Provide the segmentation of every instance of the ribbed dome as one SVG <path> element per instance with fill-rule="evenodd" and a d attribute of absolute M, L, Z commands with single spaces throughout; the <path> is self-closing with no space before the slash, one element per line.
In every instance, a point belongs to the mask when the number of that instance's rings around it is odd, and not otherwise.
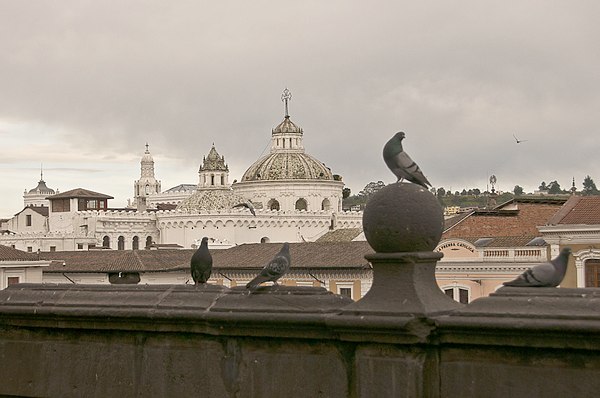
<path fill-rule="evenodd" d="M 234 205 L 247 202 L 243 197 L 234 193 L 230 188 L 220 188 L 216 189 L 206 189 L 200 190 L 185 199 L 175 209 L 192 213 L 196 212 L 216 210 L 226 210 L 231 209 Z"/>
<path fill-rule="evenodd" d="M 332 173 L 325 165 L 306 153 L 298 152 L 274 152 L 260 159 L 250 166 L 244 174 L 242 178 L 242 182 L 249 181 L 274 180 L 305 179 L 303 180 L 333 180 Z"/>

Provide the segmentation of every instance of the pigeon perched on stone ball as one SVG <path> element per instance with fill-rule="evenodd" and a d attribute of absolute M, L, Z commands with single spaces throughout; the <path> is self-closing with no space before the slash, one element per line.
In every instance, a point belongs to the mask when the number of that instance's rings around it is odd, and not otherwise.
<path fill-rule="evenodd" d="M 191 267 L 191 271 L 192 277 L 196 285 L 206 283 L 210 277 L 212 270 L 212 266 L 213 260 L 208 248 L 208 238 L 203 236 L 200 246 L 196 251 L 192 257 L 190 263 Z"/>
<path fill-rule="evenodd" d="M 559 255 L 549 262 L 536 265 L 524 272 L 515 279 L 511 281 L 502 283 L 506 286 L 523 287 L 556 287 L 561 283 L 565 275 L 567 267 L 569 255 L 571 254 L 571 249 L 567 247 L 562 249 Z"/>
<path fill-rule="evenodd" d="M 398 132 L 386 143 L 383 149 L 383 157 L 386 164 L 398 179 L 399 182 L 405 179 L 411 182 L 422 186 L 427 189 L 431 185 L 418 166 L 403 149 L 402 141 L 405 137 L 405 132 Z"/>
<path fill-rule="evenodd" d="M 283 276 L 288 271 L 291 264 L 291 260 L 289 250 L 289 243 L 286 242 L 281 249 L 271 261 L 263 268 L 258 276 L 257 276 L 246 285 L 246 289 L 253 289 L 263 282 L 272 281 L 277 286 L 277 280 Z"/>

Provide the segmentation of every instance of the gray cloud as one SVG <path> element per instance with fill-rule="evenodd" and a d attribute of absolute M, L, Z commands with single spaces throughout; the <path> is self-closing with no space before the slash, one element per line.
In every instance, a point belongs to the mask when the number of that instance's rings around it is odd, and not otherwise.
<path fill-rule="evenodd" d="M 381 146 L 396 130 L 407 132 L 406 147 L 434 185 L 455 188 L 485 186 L 489 172 L 497 175 L 501 189 L 511 189 L 517 184 L 533 190 L 542 180 L 558 180 L 565 187 L 574 175 L 579 185 L 587 173 L 600 180 L 596 113 L 600 105 L 599 49 L 596 43 L 600 28 L 595 19 L 600 7 L 593 1 L 572 3 L 531 1 L 509 4 L 487 1 L 446 2 L 426 1 L 414 4 L 392 1 L 369 3 L 342 0 L 325 2 L 238 1 L 203 4 L 195 2 L 98 2 L 76 1 L 31 3 L 14 1 L 0 3 L 0 48 L 5 55 L 0 63 L 0 121 L 37 124 L 55 132 L 54 153 L 27 151 L 28 142 L 22 142 L 22 152 L 13 150 L 10 159 L 35 165 L 47 158 L 55 159 L 77 152 L 98 163 L 131 159 L 131 177 L 136 179 L 144 143 L 149 142 L 160 171 L 160 157 L 193 172 L 189 175 L 162 177 L 164 186 L 196 181 L 195 170 L 213 142 L 231 165 L 233 181 L 265 150 L 271 129 L 284 117 L 279 95 L 286 86 L 292 90 L 291 118 L 305 129 L 305 148 L 339 174 L 355 193 L 372 180 L 394 181 L 381 159 Z M 131 187 L 109 186 L 106 179 L 86 181 L 90 188 L 116 196 L 130 194 Z M 529 141 L 516 146 L 512 134 Z M 88 168 L 80 158 L 75 168 Z"/>

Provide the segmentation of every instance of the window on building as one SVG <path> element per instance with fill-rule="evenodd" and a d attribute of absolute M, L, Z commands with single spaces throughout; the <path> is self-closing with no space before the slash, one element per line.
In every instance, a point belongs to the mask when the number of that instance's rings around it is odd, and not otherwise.
<path fill-rule="evenodd" d="M 296 201 L 295 208 L 297 210 L 307 210 L 307 202 L 305 199 L 301 198 Z"/>
<path fill-rule="evenodd" d="M 447 287 L 443 288 L 444 293 L 451 298 L 461 303 L 466 304 L 469 302 L 469 290 L 465 288 L 456 286 L 452 286 L 454 287 Z"/>
<path fill-rule="evenodd" d="M 26 215 L 26 226 L 31 226 L 32 224 L 32 215 L 28 215 L 30 214 Z"/>
<path fill-rule="evenodd" d="M 7 279 L 7 285 L 9 286 L 20 283 L 20 277 L 18 276 L 8 276 Z"/>
<path fill-rule="evenodd" d="M 32 252 L 33 250 L 34 249 L 30 246 L 27 247 L 27 252 Z"/>
<path fill-rule="evenodd" d="M 592 259 L 585 261 L 584 267 L 585 265 L 585 287 L 600 287 L 600 259 Z"/>
<path fill-rule="evenodd" d="M 55 252 L 56 250 L 56 246 L 50 246 L 49 248 L 50 252 Z"/>
<path fill-rule="evenodd" d="M 151 236 L 147 236 L 146 241 L 146 243 L 145 247 L 148 248 L 152 245 L 153 241 Z"/>
<path fill-rule="evenodd" d="M 83 244 L 79 243 L 77 245 L 77 249 L 79 250 L 83 250 L 84 246 Z"/>
<path fill-rule="evenodd" d="M 262 237 L 260 241 L 260 243 L 268 243 L 270 242 L 270 238 L 266 237 Z"/>
<path fill-rule="evenodd" d="M 102 200 L 100 201 L 99 202 L 99 208 L 101 209 L 105 209 L 106 207 L 106 200 Z"/>
<path fill-rule="evenodd" d="M 103 247 L 106 248 L 110 248 L 110 237 L 108 236 L 104 236 L 103 239 Z"/>
<path fill-rule="evenodd" d="M 66 198 L 68 199 L 56 199 L 51 201 L 52 208 L 52 212 L 69 212 L 70 210 L 70 199 Z"/>
<path fill-rule="evenodd" d="M 222 186 L 225 185 L 224 179 L 224 175 L 221 175 L 221 184 Z"/>
<path fill-rule="evenodd" d="M 270 210 L 274 210 L 278 211 L 280 210 L 280 206 L 279 202 L 275 199 L 272 199 L 268 202 L 267 206 L 269 209 Z"/>
<path fill-rule="evenodd" d="M 95 248 L 97 246 L 94 244 L 89 244 L 88 246 L 88 250 L 91 249 Z"/>
<path fill-rule="evenodd" d="M 132 240 L 132 249 L 134 250 L 138 250 L 139 248 L 139 238 L 138 236 L 134 236 Z"/>
<path fill-rule="evenodd" d="M 354 289 L 354 283 L 349 281 L 345 281 L 345 282 L 341 281 L 343 282 L 336 282 L 336 290 L 337 294 L 348 297 L 352 299 L 353 299 Z"/>
<path fill-rule="evenodd" d="M 124 236 L 119 236 L 118 239 L 118 250 L 124 250 L 125 244 L 125 240 Z"/>
<path fill-rule="evenodd" d="M 331 204 L 329 200 L 330 199 L 325 198 L 322 202 L 322 210 L 330 210 L 331 208 Z"/>
<path fill-rule="evenodd" d="M 211 175 L 211 186 L 214 186 L 215 184 L 215 176 L 213 175 Z"/>

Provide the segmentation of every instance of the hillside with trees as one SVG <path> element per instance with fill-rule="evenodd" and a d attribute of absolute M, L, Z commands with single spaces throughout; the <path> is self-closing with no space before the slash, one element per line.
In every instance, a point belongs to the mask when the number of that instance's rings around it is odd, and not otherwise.
<path fill-rule="evenodd" d="M 451 191 L 439 186 L 439 188 L 432 188 L 431 191 L 438 199 L 442 207 L 457 206 L 463 208 L 486 208 L 491 193 L 487 191 L 482 191 L 478 188 L 473 188 Z M 573 194 L 572 189 L 563 189 L 555 179 L 548 183 L 542 181 L 535 193 L 525 193 L 523 188 L 516 184 L 512 192 L 497 192 L 495 198 L 496 204 L 500 204 L 510 200 L 516 196 L 527 195 L 564 195 Z M 352 195 L 349 188 L 344 188 L 343 210 L 362 210 L 370 197 L 379 190 L 387 185 L 381 181 L 369 182 L 357 195 Z M 591 177 L 587 174 L 582 183 L 582 189 L 574 191 L 577 195 L 600 195 L 600 193 Z"/>

